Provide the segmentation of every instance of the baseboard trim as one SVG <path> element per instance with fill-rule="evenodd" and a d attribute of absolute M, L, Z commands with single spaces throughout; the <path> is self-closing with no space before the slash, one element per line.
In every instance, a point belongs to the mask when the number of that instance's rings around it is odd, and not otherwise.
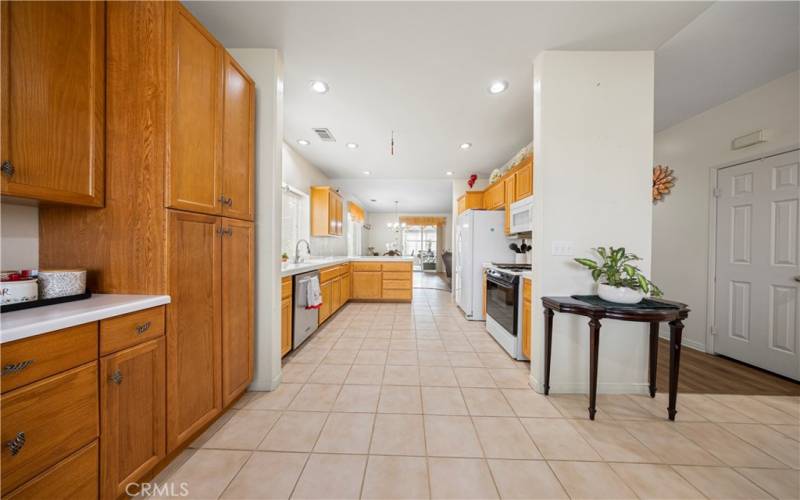
<path fill-rule="evenodd" d="M 705 343 L 696 341 L 691 339 L 682 339 L 681 346 L 686 347 L 706 353 L 706 348 Z M 669 335 L 660 335 L 660 338 L 664 340 L 669 341 Z"/>
<path fill-rule="evenodd" d="M 649 385 L 646 383 L 608 383 L 598 382 L 597 391 L 598 394 L 649 394 Z M 588 394 L 589 390 L 589 383 L 567 383 L 555 384 L 551 383 L 550 388 L 550 394 Z M 544 390 L 543 383 L 539 381 L 532 375 L 529 378 L 529 385 L 537 392 L 543 394 Z"/>

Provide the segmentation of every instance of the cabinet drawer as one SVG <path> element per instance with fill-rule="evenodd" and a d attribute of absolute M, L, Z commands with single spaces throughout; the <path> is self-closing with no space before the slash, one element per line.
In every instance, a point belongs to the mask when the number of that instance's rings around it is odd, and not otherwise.
<path fill-rule="evenodd" d="M 530 301 L 531 299 L 531 280 L 527 278 L 523 279 L 523 299 L 526 300 Z"/>
<path fill-rule="evenodd" d="M 412 262 L 386 262 L 382 264 L 382 269 L 385 273 L 387 271 L 402 272 L 410 272 L 412 268 Z"/>
<path fill-rule="evenodd" d="M 352 269 L 354 272 L 365 271 L 381 271 L 381 263 L 377 262 L 352 262 Z"/>
<path fill-rule="evenodd" d="M 405 290 L 391 289 L 384 289 L 382 295 L 382 299 L 399 299 L 408 300 L 412 299 L 412 290 L 410 289 Z"/>
<path fill-rule="evenodd" d="M 386 280 L 384 275 L 383 285 L 384 295 L 386 290 L 408 290 L 412 289 L 410 280 Z"/>
<path fill-rule="evenodd" d="M 0 382 L 3 393 L 86 363 L 97 358 L 98 341 L 97 330 L 97 321 L 5 344 L 0 351 L 0 359 L 3 367 Z"/>
<path fill-rule="evenodd" d="M 16 500 L 59 499 L 89 499 L 98 497 L 98 442 L 94 440 L 91 444 L 81 449 L 15 490 L 5 498 Z"/>
<path fill-rule="evenodd" d="M 165 310 L 163 306 L 156 307 L 100 321 L 100 351 L 102 356 L 163 335 L 165 331 Z"/>
<path fill-rule="evenodd" d="M 290 298 L 292 295 L 292 277 L 286 277 L 282 279 L 281 288 L 281 298 L 284 299 Z"/>
<path fill-rule="evenodd" d="M 319 278 L 321 283 L 327 282 L 336 277 L 340 275 L 340 266 L 334 266 L 332 267 L 325 268 L 320 271 Z"/>
<path fill-rule="evenodd" d="M 412 278 L 409 272 L 383 272 L 383 280 L 411 280 Z"/>
<path fill-rule="evenodd" d="M 98 368 L 97 361 L 34 383 L 2 396 L 2 443 L 21 442 L 16 455 L 12 455 L 10 447 L 5 444 L 2 449 L 2 463 L 0 467 L 2 479 L 2 494 L 8 492 L 52 466 L 98 437 Z"/>

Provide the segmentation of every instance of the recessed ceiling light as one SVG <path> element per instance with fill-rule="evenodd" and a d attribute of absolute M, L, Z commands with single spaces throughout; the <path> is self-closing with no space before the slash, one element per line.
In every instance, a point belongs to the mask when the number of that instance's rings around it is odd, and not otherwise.
<path fill-rule="evenodd" d="M 326 93 L 329 91 L 329 87 L 327 83 L 322 81 L 312 81 L 311 84 L 311 88 L 316 92 L 322 94 Z"/>
<path fill-rule="evenodd" d="M 490 84 L 488 89 L 491 94 L 498 94 L 504 92 L 508 87 L 508 82 L 504 81 L 495 81 Z"/>
<path fill-rule="evenodd" d="M 447 171 L 446 174 L 448 176 L 453 176 L 454 173 L 451 171 Z"/>
<path fill-rule="evenodd" d="M 467 142 L 468 143 L 463 143 L 459 145 L 460 149 L 468 149 L 472 147 L 472 144 Z"/>
<path fill-rule="evenodd" d="M 360 146 L 356 143 L 347 143 L 346 146 L 347 148 L 352 149 L 356 149 Z"/>
<path fill-rule="evenodd" d="M 306 146 L 310 144 L 310 141 L 304 139 L 301 139 L 297 140 L 297 143 L 301 145 Z"/>
<path fill-rule="evenodd" d="M 363 174 L 366 175 L 371 175 L 371 171 L 364 171 Z"/>

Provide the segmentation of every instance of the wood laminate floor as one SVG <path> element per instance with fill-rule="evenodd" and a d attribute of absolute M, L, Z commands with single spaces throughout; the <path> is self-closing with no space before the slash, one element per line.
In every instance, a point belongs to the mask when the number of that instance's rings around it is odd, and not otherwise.
<path fill-rule="evenodd" d="M 724 357 L 707 354 L 697 350 L 684 347 L 681 352 L 679 387 L 679 393 L 697 393 L 755 395 L 800 395 L 800 384 L 739 362 Z M 669 356 L 669 342 L 661 338 L 659 342 L 659 360 L 657 378 L 658 392 L 668 391 Z"/>

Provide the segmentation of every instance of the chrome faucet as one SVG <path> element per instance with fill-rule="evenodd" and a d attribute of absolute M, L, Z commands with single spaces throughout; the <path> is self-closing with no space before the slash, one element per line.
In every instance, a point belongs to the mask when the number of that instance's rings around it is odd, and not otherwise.
<path fill-rule="evenodd" d="M 306 240 L 305 239 L 301 239 L 297 241 L 295 250 L 294 263 L 297 264 L 301 262 L 301 260 L 299 255 L 299 251 L 300 243 L 305 243 L 309 256 L 311 253 L 310 243 Z"/>

